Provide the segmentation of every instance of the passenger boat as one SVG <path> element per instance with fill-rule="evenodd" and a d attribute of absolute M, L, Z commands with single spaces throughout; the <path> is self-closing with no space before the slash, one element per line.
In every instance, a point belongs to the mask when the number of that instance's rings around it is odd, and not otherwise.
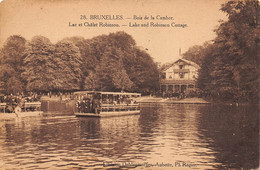
<path fill-rule="evenodd" d="M 106 117 L 120 116 L 138 114 L 140 113 L 140 109 L 139 104 L 135 102 L 135 99 L 141 96 L 141 94 L 140 93 L 136 93 L 114 92 L 107 92 L 87 91 L 82 91 L 78 92 L 74 93 L 75 98 L 77 101 L 77 110 L 75 114 L 78 117 L 99 117 L 97 118 Z"/>
<path fill-rule="evenodd" d="M 14 107 L 15 106 L 10 106 L 6 103 L 0 103 L 0 119 L 16 118 L 19 117 L 33 116 L 40 115 L 44 112 L 40 111 L 41 104 L 42 103 L 38 101 L 36 102 L 26 102 L 20 106 L 19 105 Z"/>

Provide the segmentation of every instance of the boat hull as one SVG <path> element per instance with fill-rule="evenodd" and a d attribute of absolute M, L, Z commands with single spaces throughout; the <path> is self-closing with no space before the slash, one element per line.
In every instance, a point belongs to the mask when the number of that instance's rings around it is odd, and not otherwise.
<path fill-rule="evenodd" d="M 125 111 L 109 112 L 100 112 L 99 114 L 89 113 L 75 113 L 76 117 L 94 117 L 98 118 L 105 117 L 113 117 L 122 116 L 131 115 L 140 114 L 140 110 L 136 110 L 132 111 Z"/>
<path fill-rule="evenodd" d="M 34 111 L 30 112 L 26 112 L 12 113 L 0 113 L 0 120 L 2 119 L 6 119 L 19 118 L 24 117 L 37 116 L 42 115 L 43 111 Z"/>

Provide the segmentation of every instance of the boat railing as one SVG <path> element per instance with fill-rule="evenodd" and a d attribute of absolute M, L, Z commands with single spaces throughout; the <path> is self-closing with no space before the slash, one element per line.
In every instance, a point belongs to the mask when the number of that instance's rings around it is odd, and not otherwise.
<path fill-rule="evenodd" d="M 30 110 L 40 110 L 41 104 L 41 102 L 25 102 L 24 105 L 23 109 L 27 111 Z"/>
<path fill-rule="evenodd" d="M 5 114 L 6 110 L 7 104 L 5 103 L 0 103 L 0 113 L 2 110 Z"/>
<path fill-rule="evenodd" d="M 100 108 L 100 111 L 103 112 L 119 111 L 127 111 L 138 110 L 139 108 L 139 104 L 102 104 Z"/>

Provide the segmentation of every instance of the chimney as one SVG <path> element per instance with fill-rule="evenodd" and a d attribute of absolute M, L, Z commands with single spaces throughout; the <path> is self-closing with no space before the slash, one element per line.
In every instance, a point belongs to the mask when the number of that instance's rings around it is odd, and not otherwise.
<path fill-rule="evenodd" d="M 181 57 L 181 48 L 179 48 L 179 57 Z"/>

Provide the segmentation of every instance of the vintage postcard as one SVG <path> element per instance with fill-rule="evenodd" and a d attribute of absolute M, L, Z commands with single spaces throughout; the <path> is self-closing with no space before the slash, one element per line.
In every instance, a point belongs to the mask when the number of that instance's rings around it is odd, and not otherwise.
<path fill-rule="evenodd" d="M 1 0 L 0 5 L 0 170 L 5 169 L 255 169 L 259 168 L 259 54 L 257 48 L 259 44 L 259 0 L 253 0 L 116 0 Z"/>

